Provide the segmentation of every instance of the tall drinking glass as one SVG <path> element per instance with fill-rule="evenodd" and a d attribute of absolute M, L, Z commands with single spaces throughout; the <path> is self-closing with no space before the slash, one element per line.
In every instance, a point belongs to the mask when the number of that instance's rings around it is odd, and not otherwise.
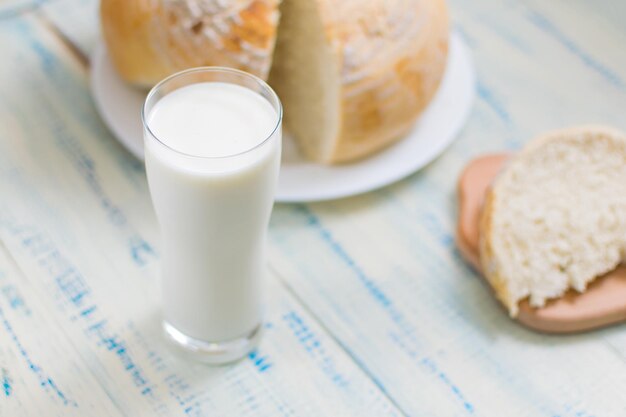
<path fill-rule="evenodd" d="M 265 82 L 254 76 L 234 69 L 207 67 L 187 70 L 173 75 L 156 85 L 147 96 L 142 112 L 146 169 L 151 196 L 160 227 L 162 260 L 161 268 L 163 324 L 166 335 L 176 344 L 202 361 L 209 363 L 226 363 L 245 356 L 258 342 L 262 325 L 262 300 L 266 235 L 273 203 L 280 163 L 282 107 L 277 95 Z"/>

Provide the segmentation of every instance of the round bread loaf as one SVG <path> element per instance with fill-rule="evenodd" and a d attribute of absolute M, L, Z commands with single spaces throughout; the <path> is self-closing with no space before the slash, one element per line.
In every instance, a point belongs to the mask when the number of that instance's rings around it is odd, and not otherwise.
<path fill-rule="evenodd" d="M 173 72 L 195 66 L 214 65 L 240 68 L 268 80 L 283 101 L 285 127 L 295 138 L 303 154 L 315 161 L 325 163 L 349 162 L 369 155 L 402 138 L 434 96 L 445 71 L 449 37 L 448 18 L 445 0 L 341 0 L 282 0 L 266 0 L 101 0 L 101 14 L 104 37 L 116 68 L 124 79 L 136 85 L 149 86 Z"/>
<path fill-rule="evenodd" d="M 116 68 L 124 80 L 141 87 L 149 88 L 167 76 L 187 68 L 203 66 L 225 66 L 240 69 L 265 79 L 269 72 L 279 16 L 278 6 L 279 0 L 102 0 L 100 8 L 102 30 L 109 53 Z"/>
<path fill-rule="evenodd" d="M 529 297 L 531 306 L 542 307 L 548 299 L 560 297 L 570 288 L 583 292 L 591 281 L 615 268 L 626 259 L 626 137 L 622 132 L 602 126 L 588 126 L 550 132 L 530 143 L 498 176 L 488 193 L 482 213 L 480 229 L 480 256 L 483 271 L 497 295 L 513 316 L 517 315 L 519 301 Z"/>
<path fill-rule="evenodd" d="M 281 7 L 282 14 L 274 60 L 269 80 L 285 105 L 285 125 L 298 141 L 301 150 L 311 159 L 325 163 L 347 162 L 372 154 L 401 138 L 413 125 L 419 115 L 434 96 L 445 70 L 448 44 L 448 16 L 444 0 L 375 0 L 369 1 L 285 0 Z"/>

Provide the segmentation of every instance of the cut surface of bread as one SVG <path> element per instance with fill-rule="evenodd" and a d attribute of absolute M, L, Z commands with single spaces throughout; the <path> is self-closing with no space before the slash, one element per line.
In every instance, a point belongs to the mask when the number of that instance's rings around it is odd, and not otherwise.
<path fill-rule="evenodd" d="M 529 328 L 543 332 L 554 333 L 568 333 L 585 331 L 626 321 L 626 264 L 596 279 L 588 286 L 583 294 L 571 289 L 561 297 L 549 301 L 542 308 L 532 308 L 526 298 L 519 303 L 519 314 L 514 318 Z M 457 247 L 464 258 L 483 276 L 479 258 L 479 224 L 484 198 L 494 179 L 505 165 L 511 154 L 491 154 L 478 157 L 467 164 L 459 178 L 458 187 L 458 224 L 456 238 Z"/>
<path fill-rule="evenodd" d="M 269 82 L 281 98 L 285 109 L 285 127 L 293 134 L 301 149 L 309 158 L 322 163 L 348 162 L 371 154 L 400 139 L 411 127 L 435 94 L 445 70 L 448 44 L 448 18 L 445 0 L 374 0 L 365 2 L 350 0 L 338 2 L 329 0 L 283 0 L 281 7 L 281 21 Z"/>
<path fill-rule="evenodd" d="M 339 132 L 339 104 L 341 88 L 340 64 L 327 39 L 319 6 L 317 0 L 285 0 L 280 8 L 282 18 L 268 83 L 277 91 L 285 109 L 284 122 L 290 133 L 299 140 L 300 149 L 312 159 L 320 161 L 331 160 L 334 142 Z"/>
<path fill-rule="evenodd" d="M 531 306 L 542 307 L 548 299 L 560 297 L 570 288 L 581 292 L 597 277 L 614 269 L 626 259 L 626 137 L 622 132 L 602 126 L 587 126 L 550 132 L 530 143 L 518 156 L 514 158 L 495 180 L 487 196 L 481 217 L 480 234 L 480 255 L 483 272 L 513 317 L 518 313 L 518 302 L 528 297 Z"/>

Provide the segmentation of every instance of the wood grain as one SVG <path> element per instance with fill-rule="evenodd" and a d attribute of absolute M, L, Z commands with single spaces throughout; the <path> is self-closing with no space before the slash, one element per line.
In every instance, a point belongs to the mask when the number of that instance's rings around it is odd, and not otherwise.
<path fill-rule="evenodd" d="M 0 295 L 0 306 L 13 332 L 0 325 L 0 389 L 0 415 L 41 415 L 40 410 L 50 410 L 49 415 L 255 415 L 266 416 L 327 415 L 498 416 L 620 416 L 626 414 L 626 329 L 621 326 L 581 336 L 555 337 L 532 334 L 507 318 L 482 284 L 455 252 L 453 242 L 456 212 L 455 181 L 462 168 L 474 155 L 517 148 L 541 130 L 593 121 L 626 128 L 623 111 L 626 106 L 626 55 L 622 53 L 625 20 L 608 11 L 615 2 L 454 0 L 449 4 L 456 28 L 464 34 L 473 51 L 479 75 L 478 100 L 467 127 L 451 149 L 422 172 L 375 193 L 324 204 L 276 206 L 271 223 L 269 320 L 272 324 L 257 355 L 233 367 L 212 369 L 179 361 L 161 345 L 156 320 L 158 236 L 150 206 L 142 167 L 115 142 L 96 116 L 86 86 L 86 70 L 64 42 L 38 19 L 17 17 L 0 22 L 0 49 L 6 59 L 0 69 L 0 237 L 6 248 L 1 268 L 36 318 L 23 319 L 10 308 L 12 298 Z M 37 12 L 88 56 L 98 36 L 97 0 L 54 0 Z M 65 404 L 54 388 L 78 405 Z"/>

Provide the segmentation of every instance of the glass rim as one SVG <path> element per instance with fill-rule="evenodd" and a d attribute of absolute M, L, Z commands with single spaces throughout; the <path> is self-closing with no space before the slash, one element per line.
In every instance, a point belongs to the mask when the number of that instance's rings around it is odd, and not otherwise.
<path fill-rule="evenodd" d="M 188 157 L 202 159 L 227 159 L 246 154 L 253 151 L 267 143 L 274 136 L 281 125 L 283 116 L 283 109 L 281 101 L 275 91 L 263 80 L 257 76 L 244 71 L 233 68 L 216 66 L 205 66 L 201 67 L 195 67 L 183 70 L 170 75 L 153 86 L 147 95 L 143 103 L 141 111 L 141 118 L 144 129 L 146 129 L 149 135 L 162 145 L 169 150 L 181 155 Z M 164 85 L 173 80 L 193 73 L 227 73 L 242 76 L 255 82 L 265 89 L 276 102 L 277 106 L 277 118 L 275 126 L 265 138 L 253 146 L 243 151 L 231 154 L 218 156 L 206 156 L 190 154 L 176 149 L 162 141 L 151 129 L 146 119 L 146 108 L 149 101 Z M 227 84 L 239 85 L 234 83 L 226 81 Z M 240 86 L 244 88 L 251 89 L 245 86 Z M 274 103 L 269 104 L 274 108 Z M 251 90 L 257 93 L 257 91 Z"/>

